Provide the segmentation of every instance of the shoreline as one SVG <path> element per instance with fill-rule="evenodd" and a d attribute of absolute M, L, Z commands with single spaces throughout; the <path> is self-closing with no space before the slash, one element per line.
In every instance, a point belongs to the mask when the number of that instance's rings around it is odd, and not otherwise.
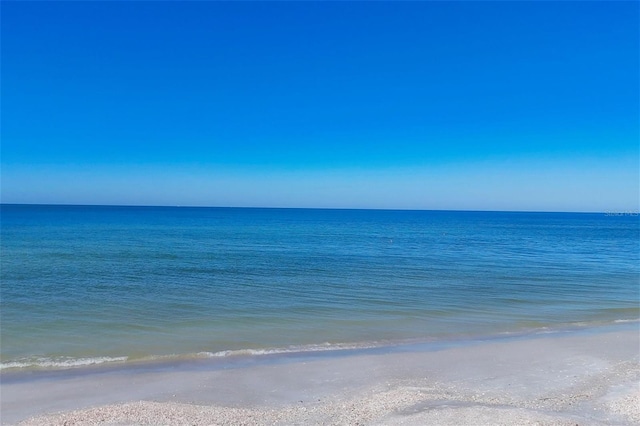
<path fill-rule="evenodd" d="M 362 355 L 409 351 L 430 351 L 462 346 L 474 345 L 480 342 L 536 338 L 540 336 L 552 336 L 581 333 L 597 333 L 614 329 L 619 330 L 627 327 L 631 329 L 640 329 L 640 318 L 591 323 L 580 322 L 561 325 L 539 327 L 531 329 L 508 331 L 489 334 L 463 335 L 443 335 L 428 339 L 422 338 L 413 338 L 398 340 L 380 340 L 374 341 L 321 343 L 276 347 L 237 349 L 222 350 L 215 352 L 204 351 L 196 353 L 152 355 L 135 358 L 131 358 L 125 355 L 117 356 L 99 356 L 92 358 L 83 358 L 61 357 L 58 362 L 50 358 L 35 358 L 41 362 L 31 360 L 10 361 L 0 364 L 0 378 L 11 381 L 31 378 L 35 376 L 78 375 L 123 370 L 138 370 L 196 366 L 201 365 L 205 368 L 226 368 L 228 363 L 240 367 L 247 364 L 276 362 L 288 359 Z"/>
<path fill-rule="evenodd" d="M 314 353 L 238 358 L 214 365 L 210 360 L 117 368 L 88 368 L 21 374 L 1 373 L 2 424 L 16 424 L 31 418 L 23 424 L 89 424 L 96 422 L 136 424 L 329 424 L 474 424 L 480 423 L 511 424 L 632 424 L 640 422 L 640 343 L 637 322 L 569 331 L 501 337 L 433 346 L 426 343 L 383 349 L 375 348 L 339 354 Z"/>

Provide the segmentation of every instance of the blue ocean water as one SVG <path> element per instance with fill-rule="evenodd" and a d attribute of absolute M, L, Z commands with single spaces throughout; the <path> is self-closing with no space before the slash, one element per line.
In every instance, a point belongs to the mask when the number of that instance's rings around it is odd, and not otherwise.
<path fill-rule="evenodd" d="M 60 368 L 106 362 L 142 361 L 167 357 L 201 357 L 365 347 L 414 341 L 465 338 L 639 320 L 640 314 L 640 231 L 638 215 L 488 212 L 209 208 L 1 205 L 0 363 L 3 369 Z"/>

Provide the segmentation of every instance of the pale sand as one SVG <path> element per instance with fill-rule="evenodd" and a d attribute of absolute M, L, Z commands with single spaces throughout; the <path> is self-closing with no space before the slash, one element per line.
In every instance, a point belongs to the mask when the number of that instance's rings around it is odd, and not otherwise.
<path fill-rule="evenodd" d="M 155 425 L 316 425 L 572 425 L 640 425 L 640 343 L 638 327 L 634 325 L 591 333 L 539 336 L 531 338 L 484 342 L 441 350 L 290 359 L 235 368 L 184 367 L 91 374 L 81 374 L 2 383 L 0 391 L 3 424 L 14 424 L 34 415 L 20 425 L 134 424 Z"/>

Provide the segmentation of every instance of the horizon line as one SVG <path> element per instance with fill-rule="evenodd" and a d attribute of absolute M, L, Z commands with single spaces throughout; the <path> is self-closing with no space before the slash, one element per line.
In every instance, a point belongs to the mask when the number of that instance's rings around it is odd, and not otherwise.
<path fill-rule="evenodd" d="M 614 216 L 640 216 L 640 211 L 633 211 L 629 210 L 622 211 L 618 210 L 596 211 L 564 211 L 542 210 L 516 210 L 464 209 L 427 209 L 405 208 L 386 208 L 342 207 L 289 207 L 267 206 L 226 206 L 204 205 L 159 205 L 141 204 L 137 205 L 133 204 L 81 204 L 59 203 L 12 203 L 0 202 L 0 207 L 5 206 L 48 206 L 71 207 L 131 207 L 154 208 L 186 208 L 219 209 L 261 209 L 284 210 L 344 210 L 367 211 L 397 211 L 420 212 L 470 212 L 503 213 L 562 213 L 585 214 L 608 214 Z"/>

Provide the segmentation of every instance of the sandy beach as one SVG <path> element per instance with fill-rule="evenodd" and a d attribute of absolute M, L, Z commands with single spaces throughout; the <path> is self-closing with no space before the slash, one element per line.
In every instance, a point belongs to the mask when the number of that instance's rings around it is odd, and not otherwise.
<path fill-rule="evenodd" d="M 288 424 L 359 425 L 369 424 L 508 425 L 640 425 L 640 397 L 639 336 L 637 323 L 618 327 L 512 338 L 487 339 L 448 347 L 429 346 L 398 348 L 386 351 L 265 358 L 225 364 L 198 363 L 113 369 L 76 370 L 62 374 L 4 375 L 1 386 L 2 424 L 46 425 L 123 424 L 257 425 Z"/>

